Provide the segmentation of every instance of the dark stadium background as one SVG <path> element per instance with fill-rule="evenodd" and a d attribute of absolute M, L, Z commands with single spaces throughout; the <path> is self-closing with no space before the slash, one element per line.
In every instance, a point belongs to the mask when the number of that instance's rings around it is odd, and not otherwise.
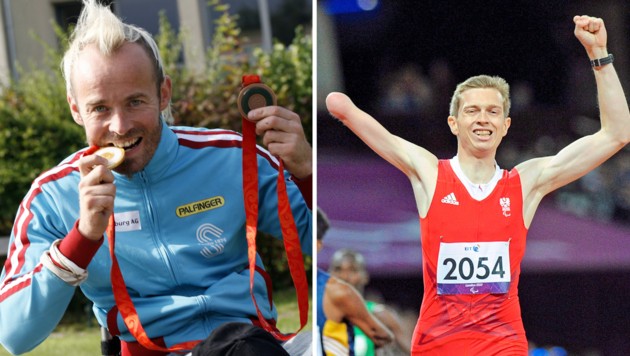
<path fill-rule="evenodd" d="M 565 1 L 402 1 L 318 1 L 318 39 L 317 202 L 331 220 L 332 227 L 324 241 L 326 247 L 318 256 L 319 267 L 327 268 L 330 257 L 337 248 L 354 248 L 365 255 L 371 276 L 368 292 L 397 307 L 404 314 L 416 319 L 422 296 L 422 282 L 418 219 L 410 186 L 405 176 L 377 156 L 324 110 L 323 100 L 330 91 L 342 91 L 394 133 L 432 151 L 442 158 L 450 158 L 456 153 L 456 140 L 447 129 L 448 102 L 456 84 L 476 74 L 501 75 L 511 84 L 513 97 L 512 126 L 496 157 L 502 168 L 510 168 L 528 157 L 553 154 L 569 142 L 598 128 L 595 83 L 584 49 L 573 34 L 573 15 L 586 14 L 603 18 L 608 31 L 608 48 L 615 56 L 615 66 L 627 94 L 629 90 L 630 4 L 626 1 Z M 626 148 L 594 173 L 545 198 L 530 229 L 519 289 L 523 318 L 528 338 L 535 346 L 561 346 L 574 355 L 630 355 L 630 219 L 628 215 L 630 183 L 630 151 Z M 362 11 L 357 3 L 376 8 Z"/>

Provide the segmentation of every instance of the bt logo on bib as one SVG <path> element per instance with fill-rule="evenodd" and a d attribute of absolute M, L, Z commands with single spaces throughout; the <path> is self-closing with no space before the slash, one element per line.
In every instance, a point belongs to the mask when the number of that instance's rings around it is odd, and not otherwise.
<path fill-rule="evenodd" d="M 436 275 L 438 295 L 477 294 L 487 293 L 496 294 L 503 294 L 508 292 L 511 280 L 509 248 L 509 240 L 507 241 L 493 241 L 473 243 L 467 242 L 458 242 L 452 243 L 440 242 Z"/>

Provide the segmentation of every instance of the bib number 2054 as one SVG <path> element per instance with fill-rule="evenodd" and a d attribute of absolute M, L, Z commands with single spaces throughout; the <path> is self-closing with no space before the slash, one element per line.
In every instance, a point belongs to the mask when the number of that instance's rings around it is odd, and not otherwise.
<path fill-rule="evenodd" d="M 510 281 L 509 242 L 478 242 L 476 243 L 441 243 L 438 258 L 437 274 L 438 294 L 468 294 L 491 293 L 506 293 L 509 288 Z"/>

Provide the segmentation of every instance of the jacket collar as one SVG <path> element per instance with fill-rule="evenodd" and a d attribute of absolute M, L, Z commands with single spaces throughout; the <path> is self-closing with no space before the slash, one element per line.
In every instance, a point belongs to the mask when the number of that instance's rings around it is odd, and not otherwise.
<path fill-rule="evenodd" d="M 146 166 L 139 172 L 134 174 L 131 180 L 136 181 L 140 179 L 148 179 L 152 181 L 160 180 L 168 171 L 175 160 L 178 147 L 178 139 L 176 135 L 164 121 L 161 121 L 161 127 L 162 125 L 160 141 L 152 158 Z"/>
<path fill-rule="evenodd" d="M 159 178 L 165 175 L 175 160 L 177 151 L 179 145 L 177 136 L 170 128 L 167 123 L 162 120 L 161 138 L 155 153 L 153 157 L 143 171 L 151 178 Z"/>

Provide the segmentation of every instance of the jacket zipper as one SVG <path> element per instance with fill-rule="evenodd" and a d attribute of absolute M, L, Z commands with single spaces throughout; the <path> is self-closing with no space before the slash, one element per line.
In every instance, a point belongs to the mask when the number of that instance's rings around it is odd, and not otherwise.
<path fill-rule="evenodd" d="M 160 238 L 161 235 L 159 223 L 159 219 L 156 212 L 153 208 L 151 192 L 149 188 L 149 181 L 145 173 L 141 171 L 140 176 L 141 178 L 144 197 L 153 232 L 152 238 L 163 260 L 166 265 L 172 280 L 173 280 L 174 284 L 179 285 L 179 283 L 173 270 L 169 255 L 164 244 Z"/>

